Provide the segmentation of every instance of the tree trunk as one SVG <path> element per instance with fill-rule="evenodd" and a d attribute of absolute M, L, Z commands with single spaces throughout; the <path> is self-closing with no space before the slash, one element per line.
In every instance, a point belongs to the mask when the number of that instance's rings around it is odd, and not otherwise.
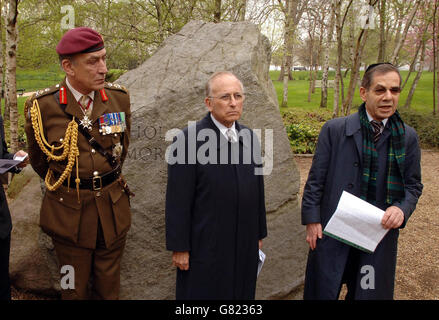
<path fill-rule="evenodd" d="M 377 62 L 385 62 L 386 50 L 386 38 L 385 34 L 386 16 L 386 0 L 380 0 L 379 5 L 380 5 L 379 9 L 380 13 L 380 37 L 379 50 Z"/>
<path fill-rule="evenodd" d="M 10 145 L 11 153 L 18 151 L 18 113 L 17 104 L 16 81 L 16 56 L 18 31 L 17 30 L 18 0 L 8 0 L 8 11 L 6 17 L 7 22 L 6 25 L 6 77 L 7 91 L 6 89 L 7 102 L 10 113 Z"/>
<path fill-rule="evenodd" d="M 165 39 L 163 21 L 163 16 L 162 11 L 161 0 L 155 0 L 155 6 L 157 18 L 158 28 L 159 44 L 163 43 L 164 39 Z"/>
<path fill-rule="evenodd" d="M 419 42 L 419 43 L 416 48 L 415 53 L 415 54 L 410 65 L 409 71 L 401 87 L 401 89 L 404 89 L 411 75 L 411 74 L 415 69 L 416 64 L 418 59 L 420 48 L 421 50 L 422 42 Z"/>
<path fill-rule="evenodd" d="M 396 64 L 398 57 L 400 51 L 404 43 L 408 33 L 408 31 L 415 15 L 420 3 L 420 0 L 416 0 L 416 2 L 410 13 L 403 32 L 402 36 L 396 44 L 391 60 L 392 64 Z"/>
<path fill-rule="evenodd" d="M 221 20 L 221 9 L 222 1 L 220 0 L 215 0 L 215 2 L 214 15 L 213 20 L 215 23 L 219 23 Z"/>
<path fill-rule="evenodd" d="M 247 4 L 247 0 L 240 0 L 239 15 L 238 19 L 240 20 L 238 21 L 245 21 L 246 10 Z"/>
<path fill-rule="evenodd" d="M 340 91 L 341 71 L 341 66 L 343 49 L 342 38 L 341 12 L 341 0 L 335 0 L 334 11 L 336 23 L 337 52 L 336 66 L 335 70 L 334 91 L 333 116 L 334 118 L 339 116 L 339 105 Z"/>
<path fill-rule="evenodd" d="M 439 50 L 438 46 L 439 44 L 439 34 L 438 30 L 439 26 L 439 15 L 436 22 L 435 18 L 439 9 L 439 0 L 435 0 L 433 19 L 433 115 L 436 115 L 439 110 L 439 70 L 438 66 L 439 62 Z M 436 85 L 436 90 L 434 89 Z M 436 35 L 436 40 L 435 38 Z"/>
<path fill-rule="evenodd" d="M 3 2 L 4 1 L 0 0 L 0 92 L 0 109 L 1 107 L 1 103 L 3 96 L 3 70 L 4 66 L 3 41 L 3 37 L 2 39 L 3 32 L 1 32 L 3 29 L 2 16 L 3 6 Z M 0 110 L 0 115 L 1 113 L 1 108 Z"/>
<path fill-rule="evenodd" d="M 439 96 L 439 70 L 437 74 L 438 78 L 437 91 L 435 87 L 436 85 L 436 63 L 438 60 L 438 51 L 436 47 L 436 45 L 439 41 L 439 32 L 437 32 L 437 27 L 439 27 L 439 19 L 438 17 L 438 22 L 436 26 L 436 21 L 435 19 L 438 7 L 438 0 L 434 0 L 433 22 L 433 115 L 436 115 L 436 97 Z M 437 37 L 438 37 L 436 40 L 436 33 L 438 34 Z"/>
<path fill-rule="evenodd" d="M 279 81 L 283 81 L 284 72 L 285 68 L 284 62 L 282 59 L 281 67 L 278 79 L 276 80 Z M 288 73 L 289 80 L 293 80 L 294 79 L 291 71 L 291 67 Z"/>
<path fill-rule="evenodd" d="M 423 71 L 424 65 L 425 51 L 426 43 L 425 37 L 422 41 L 422 48 L 421 52 L 419 65 L 419 69 L 415 78 L 413 82 L 410 90 L 405 103 L 404 108 L 410 108 L 411 102 L 418 83 Z"/>
<path fill-rule="evenodd" d="M 335 16 L 334 18 L 335 13 L 331 6 L 331 14 L 327 36 L 327 43 L 325 47 L 324 48 L 324 61 L 322 79 L 321 99 L 320 106 L 322 108 L 327 108 L 328 83 L 329 63 L 329 51 L 330 45 L 332 41 L 332 33 L 333 35 Z"/>
<path fill-rule="evenodd" d="M 295 27 L 294 18 L 296 15 L 297 11 L 298 0 L 286 0 L 285 4 L 285 22 L 284 41 L 283 64 L 284 68 L 283 75 L 283 92 L 281 106 L 286 108 L 288 105 L 288 83 L 291 69 L 292 65 L 293 47 L 293 41 L 295 33 Z"/>

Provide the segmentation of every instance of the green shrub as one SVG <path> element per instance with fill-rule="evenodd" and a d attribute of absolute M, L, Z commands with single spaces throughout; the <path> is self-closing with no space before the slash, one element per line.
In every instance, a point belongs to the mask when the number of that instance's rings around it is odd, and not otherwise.
<path fill-rule="evenodd" d="M 106 81 L 108 82 L 112 82 L 116 81 L 119 77 L 127 71 L 128 70 L 118 69 L 110 69 L 106 75 Z"/>
<path fill-rule="evenodd" d="M 434 116 L 428 113 L 423 113 L 412 110 L 398 109 L 399 112 L 404 122 L 412 127 L 416 130 L 420 140 L 421 148 L 431 149 L 435 149 L 439 148 L 439 116 Z"/>
<path fill-rule="evenodd" d="M 331 110 L 325 109 L 321 109 L 317 111 L 307 111 L 302 109 L 290 108 L 282 113 L 283 120 L 293 152 L 297 154 L 314 153 L 319 133 L 324 123 L 332 118 Z M 417 131 L 420 141 L 421 148 L 428 149 L 439 149 L 439 116 L 435 117 L 428 113 L 411 110 L 398 109 L 404 122 L 411 126 Z M 357 107 L 352 107 L 352 113 L 356 112 Z"/>
<path fill-rule="evenodd" d="M 290 109 L 282 114 L 284 123 L 293 152 L 297 154 L 301 154 L 314 153 L 315 151 L 319 133 L 324 123 L 331 118 L 331 112 L 325 109 L 319 113 L 315 112 L 311 112 L 301 109 Z"/>
<path fill-rule="evenodd" d="M 297 124 L 293 123 L 286 127 L 287 132 L 291 147 L 294 153 L 301 154 L 314 153 L 316 146 L 317 141 L 319 132 L 317 130 L 306 124 Z"/>

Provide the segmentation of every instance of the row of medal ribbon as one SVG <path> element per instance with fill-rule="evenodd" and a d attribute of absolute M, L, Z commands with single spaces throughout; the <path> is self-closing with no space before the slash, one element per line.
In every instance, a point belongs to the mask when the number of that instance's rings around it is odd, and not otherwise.
<path fill-rule="evenodd" d="M 116 112 L 114 113 L 108 113 L 103 115 L 99 117 L 98 122 L 99 120 L 99 132 L 103 135 L 118 133 L 124 132 L 126 127 L 125 116 L 125 112 Z"/>

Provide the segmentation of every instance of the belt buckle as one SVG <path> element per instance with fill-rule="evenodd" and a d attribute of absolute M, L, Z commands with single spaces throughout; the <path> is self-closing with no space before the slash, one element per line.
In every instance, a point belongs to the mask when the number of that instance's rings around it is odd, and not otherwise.
<path fill-rule="evenodd" d="M 94 176 L 92 179 L 92 183 L 93 191 L 97 191 L 102 189 L 102 177 L 100 176 Z M 99 181 L 99 186 L 96 186 L 96 181 Z"/>

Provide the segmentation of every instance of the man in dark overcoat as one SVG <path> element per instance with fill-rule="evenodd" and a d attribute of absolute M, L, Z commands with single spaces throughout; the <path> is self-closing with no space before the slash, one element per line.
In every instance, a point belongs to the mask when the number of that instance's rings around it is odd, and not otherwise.
<path fill-rule="evenodd" d="M 9 264 L 10 246 L 12 223 L 10 214 L 5 193 L 2 185 L 0 183 L 0 300 L 11 300 L 11 292 L 9 274 Z M 1 145 L 0 150 L 0 159 L 12 159 L 15 157 L 24 157 L 28 154 L 22 150 L 21 150 L 14 154 L 9 153 L 5 139 L 3 121 L 1 114 L 0 116 L 0 141 Z M 23 167 L 25 167 L 29 161 L 27 157 L 25 160 L 17 166 L 10 169 L 9 171 L 13 173 L 19 173 Z"/>
<path fill-rule="evenodd" d="M 243 85 L 237 77 L 229 72 L 217 72 L 207 82 L 205 103 L 210 112 L 201 120 L 184 129 L 176 138 L 172 145 L 170 154 L 178 157 L 175 162 L 168 157 L 168 180 L 166 198 L 166 233 L 167 249 L 173 251 L 172 260 L 177 269 L 176 299 L 254 299 L 256 283 L 259 254 L 263 238 L 267 236 L 263 177 L 258 170 L 261 166 L 259 143 L 250 129 L 237 122 L 241 115 L 244 101 Z"/>
<path fill-rule="evenodd" d="M 338 299 L 342 284 L 346 283 L 348 292 L 345 299 L 393 299 L 395 272 L 399 229 L 404 227 L 415 208 L 422 191 L 420 161 L 420 151 L 417 134 L 414 129 L 404 123 L 396 110 L 400 93 L 401 77 L 397 68 L 387 62 L 369 66 L 363 78 L 360 93 L 363 102 L 358 112 L 349 116 L 328 121 L 322 128 L 304 192 L 302 203 L 302 222 L 306 227 L 306 239 L 310 246 L 307 265 L 304 294 L 304 299 Z M 321 235 L 323 230 L 335 211 L 341 195 L 344 190 L 376 206 L 385 211 L 381 224 L 388 232 L 373 253 L 367 253 L 325 235 Z"/>

